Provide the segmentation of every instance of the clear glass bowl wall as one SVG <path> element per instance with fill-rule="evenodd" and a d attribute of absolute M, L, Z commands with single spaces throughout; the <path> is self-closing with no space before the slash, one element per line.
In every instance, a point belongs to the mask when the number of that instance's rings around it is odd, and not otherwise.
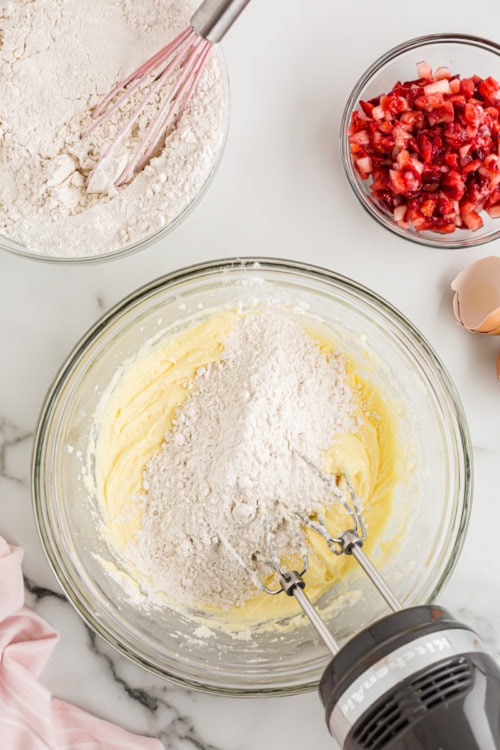
<path fill-rule="evenodd" d="M 427 61 L 434 70 L 440 66 L 447 66 L 453 74 L 468 77 L 475 74 L 485 78 L 489 76 L 499 77 L 500 45 L 485 39 L 468 35 L 454 34 L 433 34 L 409 40 L 383 54 L 361 76 L 350 95 L 345 107 L 341 124 L 340 143 L 341 160 L 350 186 L 363 208 L 381 225 L 401 237 L 423 245 L 447 249 L 473 247 L 492 241 L 500 237 L 500 221 L 489 217 L 485 212 L 480 212 L 484 225 L 477 230 L 459 229 L 450 234 L 441 234 L 427 230 L 418 232 L 411 227 L 405 228 L 396 223 L 391 212 L 383 207 L 374 199 L 370 190 L 371 179 L 362 180 L 354 168 L 351 156 L 348 131 L 354 110 L 359 109 L 359 100 L 369 100 L 391 90 L 397 81 L 409 81 L 417 78 L 417 63 Z"/>
<path fill-rule="evenodd" d="M 89 444 L 95 437 L 94 414 L 102 392 L 120 367 L 149 338 L 183 329 L 221 306 L 232 306 L 250 289 L 252 297 L 278 292 L 307 307 L 307 315 L 317 315 L 340 339 L 342 348 L 354 357 L 360 370 L 399 404 L 400 451 L 406 480 L 397 487 L 392 518 L 373 556 L 377 565 L 382 543 L 393 547 L 381 570 L 405 606 L 424 602 L 435 598 L 454 565 L 464 537 L 470 502 L 470 448 L 466 423 L 457 394 L 439 360 L 416 329 L 384 300 L 348 279 L 311 266 L 265 259 L 251 259 L 244 261 L 225 261 L 189 268 L 157 280 L 137 291 L 109 312 L 81 340 L 59 372 L 43 406 L 34 446 L 33 483 L 35 510 L 44 546 L 55 572 L 68 596 L 87 623 L 122 653 L 157 674 L 203 690 L 234 695 L 296 693 L 316 686 L 329 656 L 307 621 L 287 631 L 288 621 L 278 622 L 272 632 L 256 629 L 251 640 L 236 640 L 224 631 L 206 639 L 196 636 L 196 623 L 172 610 L 152 615 L 131 604 L 94 556 L 111 555 L 97 532 L 97 501 L 82 472 Z M 354 563 L 345 579 L 316 603 L 333 634 L 342 642 L 388 610 Z M 267 283 L 252 284 L 257 278 Z"/>

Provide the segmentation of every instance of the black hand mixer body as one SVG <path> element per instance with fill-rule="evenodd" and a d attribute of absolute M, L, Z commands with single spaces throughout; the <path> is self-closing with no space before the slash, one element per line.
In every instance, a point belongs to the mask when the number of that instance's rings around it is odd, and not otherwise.
<path fill-rule="evenodd" d="M 340 650 L 325 670 L 320 685 L 320 694 L 326 710 L 326 720 L 332 734 L 344 750 L 497 750 L 500 746 L 500 671 L 496 663 L 484 650 L 476 634 L 443 609 L 436 606 L 420 606 L 394 613 L 378 621 L 358 634 Z"/>
<path fill-rule="evenodd" d="M 302 575 L 307 569 L 307 554 L 303 551 L 303 572 L 284 571 L 270 538 L 271 564 L 278 576 L 280 586 L 274 590 L 261 583 L 263 590 L 273 595 L 283 592 L 295 598 L 334 657 L 325 670 L 320 683 L 320 695 L 326 710 L 326 720 L 331 733 L 337 740 L 342 750 L 500 750 L 500 668 L 484 649 L 476 633 L 453 617 L 449 612 L 435 605 L 420 606 L 404 609 L 362 549 L 367 532 L 361 513 L 361 503 L 348 479 L 344 477 L 345 492 L 304 457 L 309 466 L 322 478 L 345 508 L 353 527 L 336 537 L 331 536 L 320 516 L 313 519 L 300 516 L 301 522 L 324 538 L 332 553 L 353 556 L 392 610 L 391 614 L 365 628 L 340 648 L 304 592 L 305 584 Z"/>

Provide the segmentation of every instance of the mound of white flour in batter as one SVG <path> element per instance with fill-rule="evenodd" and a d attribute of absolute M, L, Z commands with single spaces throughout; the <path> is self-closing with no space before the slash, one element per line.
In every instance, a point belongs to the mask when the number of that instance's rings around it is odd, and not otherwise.
<path fill-rule="evenodd" d="M 225 609 L 243 604 L 257 593 L 250 570 L 263 580 L 272 570 L 267 561 L 271 553 L 269 533 L 277 556 L 301 554 L 297 514 L 306 515 L 331 505 L 336 497 L 300 455 L 321 467 L 323 454 L 341 434 L 357 429 L 352 392 L 347 383 L 343 360 L 334 354 L 326 356 L 298 323 L 278 313 L 267 312 L 243 317 L 224 342 L 223 358 L 197 371 L 192 395 L 178 409 L 173 429 L 167 433 L 161 450 L 147 463 L 143 474 L 144 512 L 136 543 L 126 551 L 134 565 L 145 573 L 144 587 L 151 602 L 162 602 L 163 591 L 187 606 L 210 605 Z"/>
<path fill-rule="evenodd" d="M 188 26 L 192 8 L 187 0 L 96 0 L 90 4 L 77 0 L 16 0 L 0 6 L 0 233 L 25 245 L 31 252 L 60 257 L 86 257 L 116 250 L 142 238 L 174 220 L 199 192 L 215 164 L 223 137 L 226 104 L 223 77 L 216 55 L 212 56 L 180 125 L 167 138 L 163 150 L 131 183 L 117 190 L 111 183 L 96 186 L 104 192 L 88 190 L 84 181 L 108 143 L 116 121 L 102 126 L 89 139 L 80 137 L 90 123 L 89 110 L 121 79 Z M 140 138 L 140 127 L 127 145 Z"/>

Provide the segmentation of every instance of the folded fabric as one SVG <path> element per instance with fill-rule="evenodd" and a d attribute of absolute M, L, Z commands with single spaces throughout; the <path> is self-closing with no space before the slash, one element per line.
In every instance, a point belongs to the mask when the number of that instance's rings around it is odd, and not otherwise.
<path fill-rule="evenodd" d="M 132 734 L 110 723 L 95 717 L 69 704 L 52 697 L 49 691 L 38 682 L 38 677 L 49 657 L 58 639 L 57 633 L 41 618 L 34 612 L 24 607 L 24 590 L 21 566 L 23 551 L 19 548 L 11 547 L 0 536 L 0 747 L 5 750 L 163 750 L 163 745 L 157 740 Z"/>

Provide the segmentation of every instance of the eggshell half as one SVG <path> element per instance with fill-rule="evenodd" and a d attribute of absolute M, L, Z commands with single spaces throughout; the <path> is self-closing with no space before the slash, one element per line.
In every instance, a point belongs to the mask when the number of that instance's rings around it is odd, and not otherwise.
<path fill-rule="evenodd" d="M 459 324 L 470 331 L 494 335 L 500 335 L 500 257 L 491 256 L 473 263 L 457 275 L 450 286 L 455 293 L 453 300 L 453 307 L 455 316 Z"/>

